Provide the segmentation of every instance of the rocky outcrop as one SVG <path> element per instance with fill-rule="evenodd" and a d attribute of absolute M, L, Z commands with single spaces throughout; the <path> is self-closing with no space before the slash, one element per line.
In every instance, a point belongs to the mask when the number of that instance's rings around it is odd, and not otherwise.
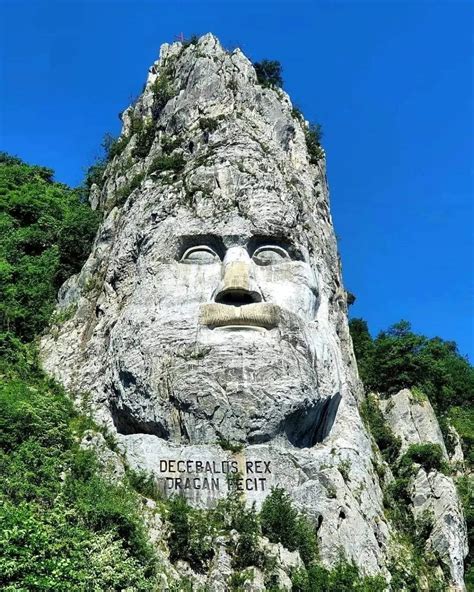
<path fill-rule="evenodd" d="M 433 469 L 428 472 L 421 466 L 416 465 L 417 469 L 411 483 L 410 492 L 414 518 L 425 522 L 430 532 L 427 542 L 427 548 L 433 550 L 449 570 L 453 590 L 465 590 L 464 581 L 464 558 L 468 552 L 466 527 L 461 504 L 453 478 Z M 446 463 L 448 457 L 444 441 L 436 416 L 428 400 L 418 393 L 405 389 L 387 399 L 380 400 L 380 406 L 393 433 L 401 439 L 401 455 L 413 444 L 436 444 L 440 446 Z"/>
<path fill-rule="evenodd" d="M 405 452 L 410 445 L 422 443 L 431 443 L 440 445 L 446 460 L 448 457 L 443 436 L 433 409 L 427 397 L 420 392 L 404 389 L 386 399 L 380 399 L 380 406 L 391 429 L 401 440 L 401 453 Z"/>
<path fill-rule="evenodd" d="M 433 549 L 448 568 L 453 585 L 452 590 L 465 590 L 464 583 L 464 558 L 468 553 L 466 528 L 461 506 L 453 479 L 435 470 L 428 473 L 421 467 L 417 473 L 412 485 L 412 495 L 413 511 L 415 519 L 427 520 L 432 528 L 427 542 L 428 548 Z"/>

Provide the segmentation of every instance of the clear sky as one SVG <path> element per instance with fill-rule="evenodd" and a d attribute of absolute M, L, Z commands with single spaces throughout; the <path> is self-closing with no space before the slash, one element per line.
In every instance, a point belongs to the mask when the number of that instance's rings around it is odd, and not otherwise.
<path fill-rule="evenodd" d="M 457 341 L 461 352 L 474 361 L 473 316 L 473 91 L 473 2 L 399 1 L 228 1 L 14 0 L 0 0 L 1 103 L 0 112 L 0 149 L 56 170 L 56 179 L 74 185 L 79 184 L 86 168 L 98 154 L 103 132 L 119 133 L 118 113 L 140 92 L 150 64 L 157 58 L 160 43 L 173 41 L 177 35 L 214 32 L 227 47 L 240 46 L 252 60 L 276 59 L 282 62 L 286 89 L 308 119 L 323 124 L 333 216 L 342 257 L 346 288 L 358 296 L 350 315 L 365 318 L 374 334 L 403 318 L 411 321 L 414 331 Z"/>

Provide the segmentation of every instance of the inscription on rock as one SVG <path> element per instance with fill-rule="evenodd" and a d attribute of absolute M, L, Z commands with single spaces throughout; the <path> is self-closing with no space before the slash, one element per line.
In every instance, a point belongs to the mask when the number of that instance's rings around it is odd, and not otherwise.
<path fill-rule="evenodd" d="M 271 460 L 253 460 L 241 461 L 237 460 L 205 461 L 190 459 L 160 459 L 159 464 L 159 471 L 158 478 L 165 493 L 179 492 L 189 490 L 198 490 L 218 492 L 225 490 L 248 491 L 267 491 L 267 479 L 272 473 Z"/>

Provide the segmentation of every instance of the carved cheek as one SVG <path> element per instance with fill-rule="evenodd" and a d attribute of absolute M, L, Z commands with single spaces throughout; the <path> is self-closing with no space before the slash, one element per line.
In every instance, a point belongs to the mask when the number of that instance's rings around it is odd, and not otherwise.
<path fill-rule="evenodd" d="M 313 320 L 316 312 L 318 301 L 318 290 L 316 278 L 314 273 L 310 266 L 304 263 L 294 262 L 295 263 L 282 266 L 259 268 L 257 272 L 257 281 L 266 301 L 276 304 L 283 308 L 300 316 L 309 321 Z"/>
<path fill-rule="evenodd" d="M 169 289 L 176 300 L 184 303 L 191 302 L 207 302 L 219 283 L 221 276 L 221 263 L 211 263 L 213 264 L 195 265 L 173 265 L 173 273 Z"/>

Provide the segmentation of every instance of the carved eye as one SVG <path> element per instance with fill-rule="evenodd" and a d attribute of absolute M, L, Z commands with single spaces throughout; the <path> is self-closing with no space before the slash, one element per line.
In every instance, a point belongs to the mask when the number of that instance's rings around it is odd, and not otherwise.
<path fill-rule="evenodd" d="M 272 245 L 267 246 L 263 246 L 256 249 L 252 257 L 255 263 L 262 266 L 269 265 L 277 264 L 285 261 L 290 259 L 289 255 L 287 251 L 281 247 Z"/>
<path fill-rule="evenodd" d="M 198 264 L 207 264 L 211 263 L 218 262 L 220 259 L 216 252 L 211 249 L 211 248 L 204 245 L 200 245 L 198 246 L 192 247 L 186 250 L 181 259 L 181 262 L 187 263 Z"/>

